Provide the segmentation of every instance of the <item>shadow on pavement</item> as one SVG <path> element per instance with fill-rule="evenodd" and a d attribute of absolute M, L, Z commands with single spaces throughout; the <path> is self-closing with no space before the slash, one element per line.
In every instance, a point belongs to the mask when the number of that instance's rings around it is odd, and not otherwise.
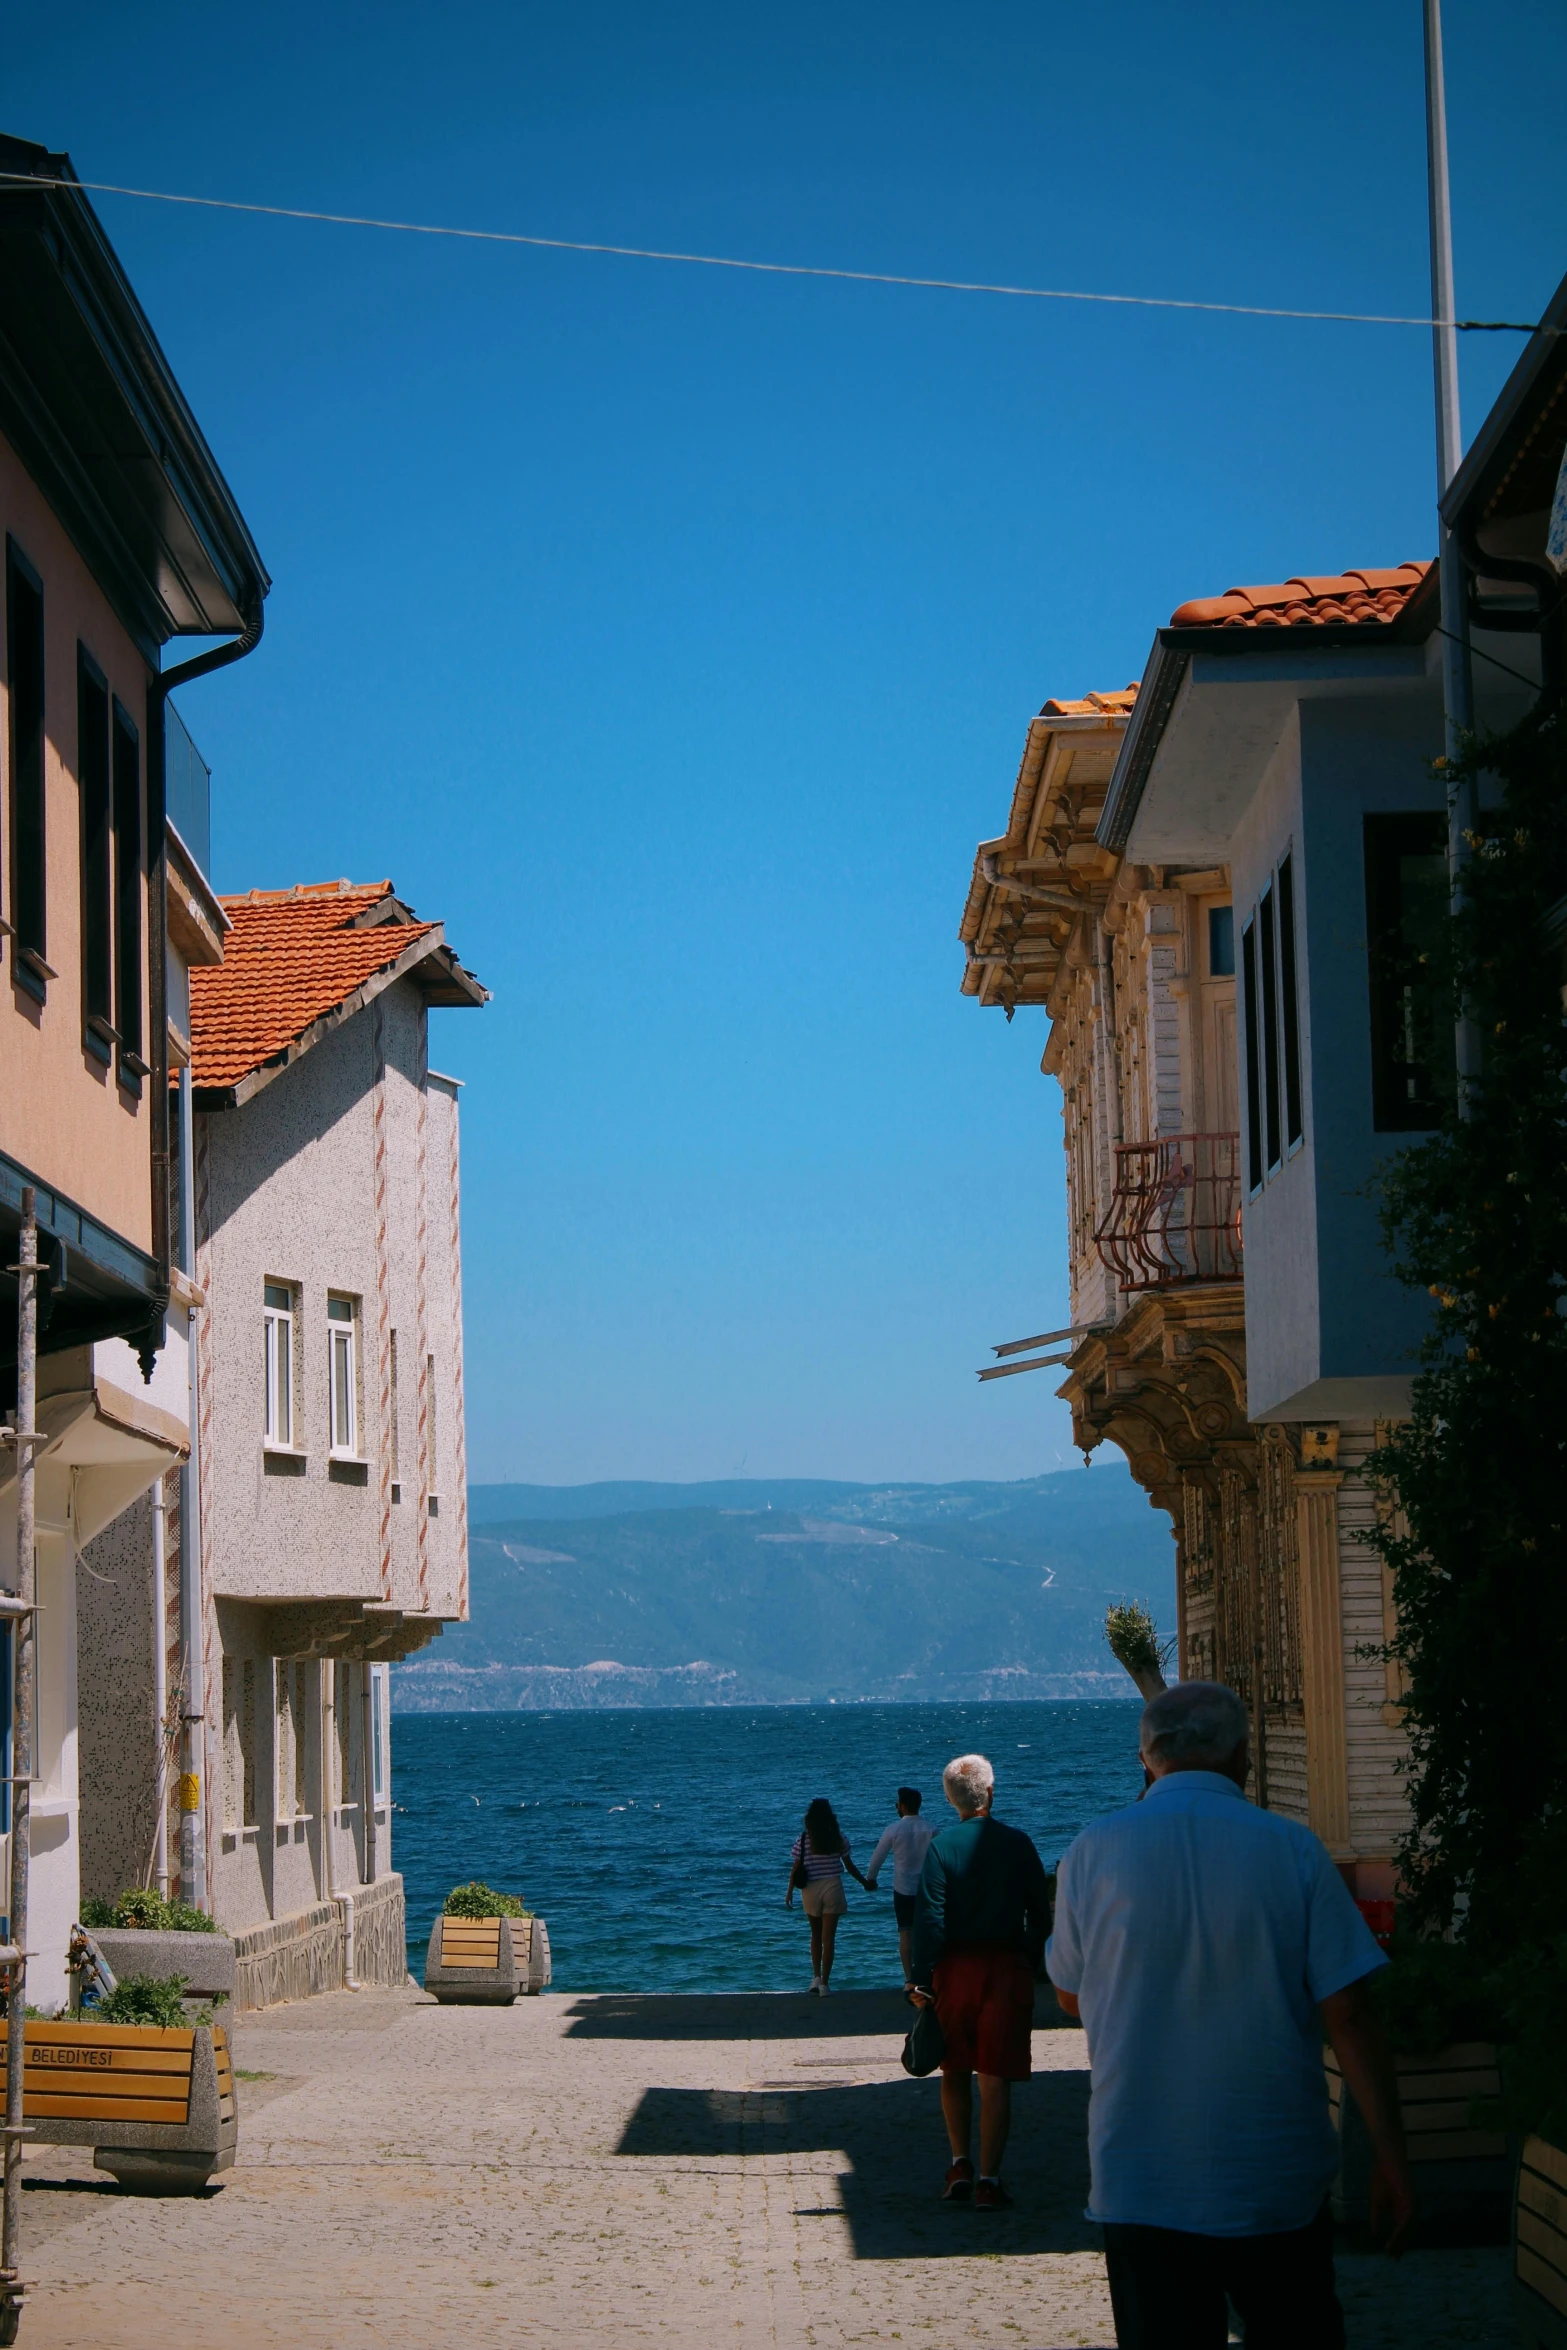
<path fill-rule="evenodd" d="M 856 2258 L 881 2259 L 1099 2251 L 1102 2234 L 1082 2216 L 1088 2192 L 1086 2125 L 1089 2082 L 1085 2071 L 1048 2071 L 1015 2089 L 1013 2137 L 1004 2173 L 1016 2205 L 1010 2213 L 986 2214 L 940 2202 L 940 2185 L 948 2159 L 936 2080 L 797 2087 L 767 2084 L 741 2091 L 655 2087 L 645 2091 L 616 2149 L 619 2156 L 713 2158 L 842 2153 L 852 2166 L 843 2178 L 807 2175 L 799 2180 L 801 2221 L 847 2217 Z"/>
<path fill-rule="evenodd" d="M 568 2037 L 677 2041 L 773 2039 L 827 2040 L 907 2032 L 914 2014 L 899 1990 L 836 1992 L 825 2002 L 805 1992 L 666 1995 L 595 1994 L 579 1997 L 569 2010 Z M 1061 2014 L 1049 1985 L 1040 1985 L 1036 1995 L 1034 2028 L 1076 2028 Z"/>

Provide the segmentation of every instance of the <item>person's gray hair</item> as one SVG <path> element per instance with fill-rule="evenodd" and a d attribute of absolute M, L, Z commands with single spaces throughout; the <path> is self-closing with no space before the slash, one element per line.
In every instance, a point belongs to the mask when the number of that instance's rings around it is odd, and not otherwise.
<path fill-rule="evenodd" d="M 1249 1738 L 1249 1721 L 1245 1705 L 1233 1689 L 1215 1682 L 1189 1680 L 1178 1683 L 1155 1696 L 1142 1711 L 1140 1747 L 1148 1761 L 1195 1767 L 1208 1762 L 1222 1767 Z"/>
<path fill-rule="evenodd" d="M 943 1774 L 943 1788 L 958 1809 L 969 1812 L 978 1811 L 993 1794 L 995 1776 L 993 1767 L 987 1758 L 979 1754 L 967 1754 L 954 1758 L 945 1768 Z"/>

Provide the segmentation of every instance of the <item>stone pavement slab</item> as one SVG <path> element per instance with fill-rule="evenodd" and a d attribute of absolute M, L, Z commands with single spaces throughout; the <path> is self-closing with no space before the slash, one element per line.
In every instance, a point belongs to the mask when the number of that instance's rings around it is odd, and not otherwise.
<path fill-rule="evenodd" d="M 848 2350 L 897 2343 L 949 2350 L 1106 2350 L 1114 2341 L 1096 2229 L 1084 2221 L 1087 2078 L 1082 2034 L 1043 2022 L 1034 2039 L 1035 2079 L 1017 2094 L 1009 2214 L 982 2215 L 937 2199 L 946 2157 L 936 2082 L 909 2082 L 897 2062 L 907 2014 L 897 1994 L 542 1998 L 506 2010 L 440 2008 L 413 1991 L 337 1993 L 239 2020 L 234 2034 L 242 2119 L 238 2167 L 205 2198 L 163 2202 L 123 2196 L 75 2149 L 30 2149 L 27 2164 L 24 2343 L 42 2350 L 168 2350 L 171 2341 L 221 2345 L 221 2350 L 366 2350 L 400 2338 L 470 2350 L 580 2350 L 585 2341 L 627 2350 Z M 1505 2254 L 1487 2251 L 1346 2260 L 1341 2269 L 1355 2350 L 1508 2341 Z"/>

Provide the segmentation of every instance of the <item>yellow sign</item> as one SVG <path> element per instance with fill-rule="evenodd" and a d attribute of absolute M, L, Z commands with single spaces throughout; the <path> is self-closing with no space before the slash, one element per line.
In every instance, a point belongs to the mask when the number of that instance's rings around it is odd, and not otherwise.
<path fill-rule="evenodd" d="M 200 1784 L 199 1773 L 184 1773 L 179 1778 L 179 1807 L 182 1813 L 194 1813 L 200 1810 Z"/>

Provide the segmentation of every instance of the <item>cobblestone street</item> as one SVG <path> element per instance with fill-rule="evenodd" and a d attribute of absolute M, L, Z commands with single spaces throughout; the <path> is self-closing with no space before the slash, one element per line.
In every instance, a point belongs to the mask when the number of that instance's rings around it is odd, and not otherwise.
<path fill-rule="evenodd" d="M 1035 2079 L 1019 2096 L 1010 2177 L 1017 2209 L 992 2218 L 936 2200 L 945 2154 L 934 2082 L 910 2083 L 897 2063 L 906 2010 L 894 1994 L 680 1998 L 544 1997 L 505 2010 L 439 2009 L 413 1992 L 333 1994 L 240 2021 L 241 2133 L 238 2167 L 205 2199 L 162 2202 L 121 2196 L 80 2152 L 37 2148 L 27 2158 L 25 2273 L 33 2282 L 21 2339 L 46 2350 L 161 2350 L 173 2340 L 230 2349 L 363 2350 L 402 2339 L 432 2345 L 762 2346 L 822 2350 L 898 2342 L 941 2350 L 1097 2350 L 1114 2342 L 1096 2230 L 1084 2220 L 1086 2075 L 1082 2034 L 1062 2027 L 1035 2032 Z M 1487 2251 L 1344 2260 L 1340 2270 L 1355 2350 L 1426 2350 L 1510 2339 L 1504 2253 Z"/>

